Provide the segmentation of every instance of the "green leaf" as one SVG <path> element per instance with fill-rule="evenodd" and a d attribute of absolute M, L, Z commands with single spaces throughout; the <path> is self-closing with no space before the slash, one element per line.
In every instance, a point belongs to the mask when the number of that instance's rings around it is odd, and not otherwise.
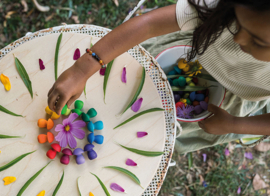
<path fill-rule="evenodd" d="M 56 196 L 56 195 L 62 184 L 64 176 L 64 170 L 61 178 L 54 191 L 52 195 L 52 196 Z"/>
<path fill-rule="evenodd" d="M 17 163 L 25 157 L 33 153 L 34 152 L 36 151 L 31 151 L 33 152 L 26 153 L 18 157 L 5 165 L 1 167 L 0 168 L 0 172 L 1 172 L 11 167 Z"/>
<path fill-rule="evenodd" d="M 15 64 L 18 72 L 27 88 L 31 96 L 31 98 L 33 98 L 32 85 L 29 77 L 24 67 L 17 57 L 15 57 Z"/>
<path fill-rule="evenodd" d="M 189 153 L 188 154 L 188 162 L 189 170 L 193 165 L 193 159 L 192 152 L 191 152 Z"/>
<path fill-rule="evenodd" d="M 137 154 L 149 157 L 154 157 L 159 156 L 164 154 L 164 152 L 154 151 L 147 151 L 139 150 L 134 148 L 130 148 L 122 145 L 121 144 L 117 144 L 124 148 L 128 150 Z"/>
<path fill-rule="evenodd" d="M 110 73 L 114 60 L 112 60 L 112 61 L 108 63 L 105 73 L 104 78 L 103 88 L 104 96 L 104 104 L 105 102 L 105 97 L 107 85 L 108 80 Z"/>
<path fill-rule="evenodd" d="M 196 78 L 200 78 L 216 82 L 218 81 L 210 75 L 208 74 L 198 74 L 195 76 L 181 75 L 167 75 L 167 78 L 176 78 L 183 77 L 187 78 L 185 77 Z"/>
<path fill-rule="evenodd" d="M 55 55 L 54 66 L 55 64 L 55 82 L 57 80 L 58 76 L 58 58 L 60 45 L 62 38 L 62 33 L 61 33 L 58 38 L 56 46 Z"/>
<path fill-rule="evenodd" d="M 140 181 L 136 175 L 126 169 L 120 167 L 112 166 L 107 166 L 103 168 L 108 168 L 116 170 L 121 172 L 125 174 L 131 178 L 133 180 L 140 186 L 144 189 L 141 185 Z"/>
<path fill-rule="evenodd" d="M 114 129 L 115 129 L 133 120 L 143 115 L 148 113 L 160 111 L 164 111 L 164 109 L 160 108 L 151 108 L 153 109 L 149 109 L 141 112 L 133 116 L 122 123 L 113 128 Z"/>
<path fill-rule="evenodd" d="M 138 88 L 136 92 L 133 97 L 133 98 L 126 108 L 122 113 L 121 115 L 125 113 L 133 104 L 137 99 L 139 95 L 140 94 L 142 89 L 144 85 L 145 79 L 145 68 L 143 67 L 142 71 L 142 75 L 140 83 Z"/>
<path fill-rule="evenodd" d="M 81 177 L 78 177 L 77 180 L 77 185 L 78 191 L 80 196 L 82 196 L 81 193 L 79 186 L 79 178 Z"/>
<path fill-rule="evenodd" d="M 86 98 L 86 85 L 85 83 L 84 92 Z"/>
<path fill-rule="evenodd" d="M 35 179 L 37 177 L 38 177 L 39 174 L 46 168 L 49 163 L 50 165 L 50 162 L 47 164 L 34 175 L 28 180 L 20 190 L 18 194 L 17 195 L 17 196 L 21 196 L 23 193 L 28 187 Z"/>
<path fill-rule="evenodd" d="M 218 87 L 214 85 L 212 85 L 207 87 L 199 86 L 189 86 L 181 87 L 171 86 L 173 92 L 174 91 L 200 91 L 205 90 L 211 87 Z"/>
<path fill-rule="evenodd" d="M 12 136 L 0 134 L 0 139 L 4 139 L 15 138 L 22 138 L 22 136 Z"/>
<path fill-rule="evenodd" d="M 106 195 L 106 196 L 110 196 L 110 194 L 107 189 L 103 182 L 99 179 L 99 177 L 94 174 L 90 172 L 90 173 L 96 177 L 104 191 Z"/>
<path fill-rule="evenodd" d="M 23 117 L 22 115 L 19 115 L 12 112 L 8 110 L 2 106 L 0 104 L 0 111 L 2 111 L 3 112 L 14 116 Z"/>

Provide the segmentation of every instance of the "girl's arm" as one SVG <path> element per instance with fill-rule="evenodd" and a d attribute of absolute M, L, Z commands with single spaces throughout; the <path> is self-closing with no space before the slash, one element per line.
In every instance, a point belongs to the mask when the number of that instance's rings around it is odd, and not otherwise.
<path fill-rule="evenodd" d="M 176 18 L 176 5 L 172 5 L 166 7 L 160 8 L 140 16 L 135 17 L 120 25 L 97 42 L 91 49 L 94 52 L 102 59 L 105 64 L 106 64 L 115 58 L 128 50 L 134 46 L 152 37 L 170 33 L 180 30 Z M 81 58 L 76 61 L 74 65 L 61 74 L 58 79 L 48 93 L 48 107 L 59 114 L 66 103 L 68 106 L 80 96 L 87 80 L 90 77 L 101 68 L 100 64 L 92 57 L 88 54 L 84 54 Z"/>
<path fill-rule="evenodd" d="M 243 134 L 266 135 L 270 135 L 270 114 L 265 114 L 256 116 L 246 117 L 236 117 L 231 115 L 226 111 L 218 107 L 211 104 L 208 107 L 208 111 L 212 112 L 214 115 L 211 117 L 205 120 L 199 122 L 199 126 L 205 131 L 208 133 L 212 134 L 221 135 L 230 133 Z"/>

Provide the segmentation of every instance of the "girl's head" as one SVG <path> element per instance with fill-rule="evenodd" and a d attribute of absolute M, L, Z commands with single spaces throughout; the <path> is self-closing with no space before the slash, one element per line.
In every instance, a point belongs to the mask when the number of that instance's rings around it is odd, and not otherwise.
<path fill-rule="evenodd" d="M 251 55 L 255 58 L 262 61 L 270 61 L 270 0 L 219 0 L 217 5 L 213 8 L 209 8 L 206 3 L 203 3 L 204 7 L 200 2 L 205 0 L 187 0 L 194 6 L 198 13 L 198 15 L 202 22 L 195 30 L 193 34 L 192 50 L 188 57 L 190 61 L 197 54 L 202 55 L 208 47 L 210 45 L 219 37 L 225 28 L 228 28 L 234 35 L 234 40 L 241 48 L 245 52 Z M 232 25 L 235 21 L 237 28 L 233 29 Z"/>

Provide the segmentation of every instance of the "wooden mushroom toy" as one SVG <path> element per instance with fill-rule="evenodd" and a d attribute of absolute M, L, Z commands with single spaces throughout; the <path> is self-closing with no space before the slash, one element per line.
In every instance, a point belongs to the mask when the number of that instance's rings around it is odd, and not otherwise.
<path fill-rule="evenodd" d="M 68 165 L 70 161 L 70 157 L 68 157 L 72 155 L 72 151 L 68 148 L 66 148 L 62 150 L 62 153 L 65 154 L 61 157 L 60 162 L 65 165 Z"/>
<path fill-rule="evenodd" d="M 87 144 L 86 146 L 85 144 L 84 151 L 87 151 L 88 158 L 91 160 L 92 160 L 97 158 L 97 153 L 93 150 L 94 146 L 93 144 Z"/>
<path fill-rule="evenodd" d="M 48 158 L 53 159 L 55 158 L 56 154 L 56 153 L 61 151 L 61 148 L 59 144 L 55 143 L 53 144 L 51 144 L 52 149 L 49 150 L 46 155 L 47 155 Z"/>
<path fill-rule="evenodd" d="M 79 165 L 85 163 L 85 159 L 82 154 L 85 152 L 80 148 L 76 148 L 73 152 L 73 155 L 77 156 L 76 157 L 76 163 Z"/>

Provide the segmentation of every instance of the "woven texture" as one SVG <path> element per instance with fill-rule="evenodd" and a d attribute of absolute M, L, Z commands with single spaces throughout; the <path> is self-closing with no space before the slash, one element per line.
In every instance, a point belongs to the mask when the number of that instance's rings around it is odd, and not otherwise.
<path fill-rule="evenodd" d="M 165 145 L 164 149 L 165 153 L 162 157 L 160 165 L 154 177 L 142 196 L 152 196 L 157 195 L 165 178 L 171 159 L 173 151 L 176 132 L 176 128 L 175 124 L 176 120 L 174 103 L 173 98 L 173 94 L 170 87 L 165 75 L 156 61 L 145 49 L 138 45 L 128 50 L 128 53 L 136 59 L 140 64 L 146 68 L 146 71 L 151 78 L 161 98 L 163 106 L 165 110 L 166 134 L 166 138 Z M 59 33 L 61 31 L 66 32 L 86 34 L 98 37 L 102 37 L 111 31 L 110 29 L 100 27 L 92 25 L 68 25 L 64 27 L 56 27 L 43 30 L 33 33 L 29 33 L 24 37 L 12 43 L 1 50 L 0 51 L 0 60 L 8 53 L 12 50 L 25 42 L 29 41 L 38 37 L 45 36 L 49 34 L 55 33 Z"/>

